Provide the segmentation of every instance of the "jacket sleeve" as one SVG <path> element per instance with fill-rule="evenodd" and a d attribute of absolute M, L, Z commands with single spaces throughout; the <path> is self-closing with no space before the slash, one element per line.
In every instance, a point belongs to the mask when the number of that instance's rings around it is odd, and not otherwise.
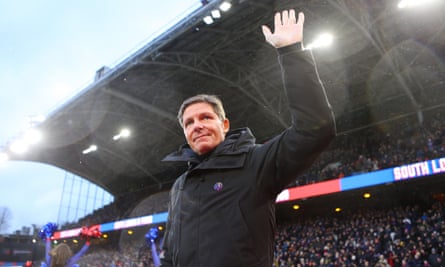
<path fill-rule="evenodd" d="M 309 167 L 323 150 L 328 147 L 335 136 L 336 132 L 335 119 L 324 88 L 318 74 L 314 59 L 310 50 L 302 51 L 299 44 L 278 49 L 279 59 L 285 93 L 288 101 L 288 106 L 291 116 L 291 126 L 279 135 L 262 147 L 262 155 L 266 155 L 263 162 L 267 164 L 266 171 L 267 177 L 271 176 L 275 179 L 262 178 L 263 185 L 272 190 L 272 193 L 277 194 Z"/>

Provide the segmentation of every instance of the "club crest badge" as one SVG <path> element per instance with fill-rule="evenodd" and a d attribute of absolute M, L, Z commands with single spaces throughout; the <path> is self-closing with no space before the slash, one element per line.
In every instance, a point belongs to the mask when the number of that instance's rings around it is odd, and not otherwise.
<path fill-rule="evenodd" d="M 213 190 L 219 192 L 223 189 L 223 184 L 220 182 L 218 182 L 213 185 Z"/>

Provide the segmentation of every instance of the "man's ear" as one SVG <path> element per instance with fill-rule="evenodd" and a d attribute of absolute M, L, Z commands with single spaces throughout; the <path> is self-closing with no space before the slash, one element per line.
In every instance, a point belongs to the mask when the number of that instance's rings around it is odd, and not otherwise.
<path fill-rule="evenodd" d="M 223 121 L 223 131 L 225 135 L 229 130 L 230 128 L 230 123 L 228 119 L 226 117 Z"/>

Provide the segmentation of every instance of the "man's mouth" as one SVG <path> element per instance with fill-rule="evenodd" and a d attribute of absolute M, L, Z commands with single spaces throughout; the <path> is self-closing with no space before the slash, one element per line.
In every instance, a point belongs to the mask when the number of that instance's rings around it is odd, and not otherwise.
<path fill-rule="evenodd" d="M 200 139 L 207 137 L 209 135 L 200 135 L 196 137 L 192 140 L 195 142 L 199 140 Z"/>

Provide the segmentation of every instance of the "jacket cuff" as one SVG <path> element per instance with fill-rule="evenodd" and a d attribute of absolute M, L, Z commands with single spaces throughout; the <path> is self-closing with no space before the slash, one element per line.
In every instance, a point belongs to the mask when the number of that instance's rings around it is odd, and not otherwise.
<path fill-rule="evenodd" d="M 276 49 L 278 54 L 281 55 L 287 54 L 289 53 L 303 51 L 303 46 L 302 42 L 298 42 L 298 43 L 282 47 Z"/>

